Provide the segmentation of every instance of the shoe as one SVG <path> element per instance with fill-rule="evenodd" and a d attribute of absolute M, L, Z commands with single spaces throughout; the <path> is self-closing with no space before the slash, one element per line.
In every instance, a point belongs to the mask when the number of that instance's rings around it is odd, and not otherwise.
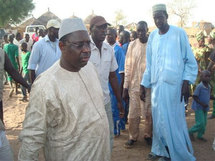
<path fill-rule="evenodd" d="M 162 157 L 157 161 L 171 161 L 171 159 L 166 157 Z"/>
<path fill-rule="evenodd" d="M 150 152 L 148 155 L 147 159 L 145 160 L 149 160 L 154 161 L 160 158 L 161 157 L 154 154 L 155 153 Z"/>
<path fill-rule="evenodd" d="M 212 116 L 208 117 L 208 119 L 214 119 L 215 117 L 214 115 L 210 115 Z"/>
<path fill-rule="evenodd" d="M 197 139 L 204 142 L 208 142 L 206 141 L 208 140 L 202 137 Z"/>
<path fill-rule="evenodd" d="M 126 132 L 128 130 L 124 129 L 121 129 L 121 132 Z"/>
<path fill-rule="evenodd" d="M 150 137 L 146 137 L 148 138 L 144 138 L 148 145 L 152 145 L 152 138 Z"/>
<path fill-rule="evenodd" d="M 26 95 L 25 98 L 24 96 L 21 100 L 20 98 L 19 101 L 27 102 L 28 100 Z"/>
<path fill-rule="evenodd" d="M 17 95 L 22 93 L 20 91 L 16 91 L 15 94 Z"/>
<path fill-rule="evenodd" d="M 124 145 L 124 147 L 130 149 L 128 148 L 132 148 L 134 144 L 136 141 L 137 140 L 133 140 L 131 139 L 127 141 Z"/>
<path fill-rule="evenodd" d="M 193 134 L 191 133 L 189 133 L 189 136 L 191 141 L 195 141 L 195 138 Z"/>

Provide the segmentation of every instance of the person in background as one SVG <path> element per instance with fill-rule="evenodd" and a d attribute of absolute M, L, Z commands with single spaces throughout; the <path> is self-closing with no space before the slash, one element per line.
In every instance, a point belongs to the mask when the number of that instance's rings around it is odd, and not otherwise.
<path fill-rule="evenodd" d="M 189 85 L 195 82 L 198 71 L 197 63 L 191 49 L 186 32 L 182 29 L 168 24 L 167 20 L 168 16 L 165 4 L 157 4 L 152 7 L 154 23 L 158 28 L 151 32 L 148 40 L 146 52 L 146 67 L 141 84 L 141 100 L 146 100 L 146 89 L 151 87 L 151 100 L 153 124 L 153 139 L 151 152 L 147 158 L 152 160 L 159 158 L 159 161 L 196 161 L 196 159 L 193 155 L 192 145 L 189 136 L 186 121 L 184 103 L 189 99 Z"/>
<path fill-rule="evenodd" d="M 20 42 L 20 46 L 21 48 L 21 44 L 25 42 L 27 45 L 27 49 L 30 53 L 31 52 L 33 43 L 32 38 L 31 40 L 29 34 L 26 33 L 24 39 L 20 40 L 19 44 Z"/>
<path fill-rule="evenodd" d="M 200 79 L 201 81 L 197 86 L 194 92 L 193 97 L 192 109 L 195 111 L 195 125 L 190 128 L 189 130 L 189 134 L 192 141 L 194 141 L 194 133 L 197 133 L 197 139 L 198 139 L 205 142 L 207 141 L 203 136 L 205 132 L 207 123 L 207 115 L 209 108 L 210 98 L 212 98 L 211 95 L 211 88 L 209 84 L 209 83 L 211 79 L 211 75 L 209 71 L 208 70 L 204 70 L 201 72 Z"/>
<path fill-rule="evenodd" d="M 4 50 L 5 52 L 8 56 L 14 68 L 18 71 L 20 70 L 19 57 L 18 52 L 19 54 L 19 51 L 18 46 L 13 43 L 14 37 L 13 39 L 13 35 L 9 35 L 9 44 L 5 45 L 4 46 Z M 11 91 L 10 89 L 9 97 L 12 97 L 12 95 L 14 91 L 13 82 L 13 80 L 11 76 L 12 75 L 8 75 L 8 80 L 10 85 Z M 18 93 L 18 85 L 16 81 L 15 83 L 15 91 L 17 95 Z"/>
<path fill-rule="evenodd" d="M 45 37 L 45 34 L 43 29 L 39 29 L 39 40 Z"/>
<path fill-rule="evenodd" d="M 13 44 L 17 45 L 19 48 L 20 44 L 20 40 L 22 40 L 22 36 L 20 32 L 17 32 L 14 39 Z"/>
<path fill-rule="evenodd" d="M 83 21 L 78 18 L 69 18 L 62 21 L 59 32 L 59 45 L 62 52 L 61 58 L 51 67 L 37 78 L 32 86 L 29 103 L 26 112 L 25 119 L 23 123 L 23 128 L 20 134 L 20 139 L 22 144 L 19 150 L 18 161 L 29 161 L 38 160 L 39 153 L 40 149 L 43 149 L 46 161 L 111 161 L 109 137 L 109 128 L 107 116 L 105 112 L 103 101 L 103 95 L 102 90 L 96 70 L 92 63 L 88 62 L 91 54 L 90 47 L 90 38 Z"/>
<path fill-rule="evenodd" d="M 137 32 L 135 31 L 131 31 L 130 37 L 130 41 L 134 41 L 137 37 Z"/>
<path fill-rule="evenodd" d="M 39 35 L 38 30 L 39 32 L 39 27 L 36 27 L 35 30 L 35 32 L 32 36 L 33 44 L 39 40 Z"/>
<path fill-rule="evenodd" d="M 130 41 L 130 33 L 127 31 L 122 31 L 119 36 L 119 41 L 122 45 L 121 46 L 126 56 L 127 51 Z"/>
<path fill-rule="evenodd" d="M 119 41 L 121 42 L 121 46 L 124 52 L 125 56 L 126 56 L 128 48 L 130 41 L 130 33 L 127 31 L 122 31 L 119 36 Z M 130 98 L 126 99 L 125 104 L 125 122 L 128 123 L 128 119 L 129 107 L 129 99 Z"/>
<path fill-rule="evenodd" d="M 124 32 L 124 26 L 122 25 L 118 25 L 117 28 L 117 40 L 119 44 L 119 46 L 122 46 L 122 42 L 120 40 L 120 34 L 123 30 Z"/>
<path fill-rule="evenodd" d="M 109 27 L 107 30 L 107 36 L 106 38 L 108 43 L 113 47 L 116 59 L 118 65 L 118 69 L 116 70 L 116 74 L 118 79 L 118 83 L 120 87 L 120 93 L 122 94 L 124 79 L 124 70 L 125 56 L 123 51 L 121 47 L 116 43 L 117 34 L 116 30 L 113 28 Z M 110 82 L 109 85 L 111 101 L 111 104 L 113 117 L 114 127 L 114 134 L 115 136 L 119 136 L 121 130 L 125 130 L 125 118 L 120 118 L 120 113 L 117 104 L 117 100 L 112 88 L 111 87 Z"/>
<path fill-rule="evenodd" d="M 60 58 L 61 54 L 60 47 L 59 49 L 58 31 L 60 26 L 60 22 L 56 21 L 58 20 L 50 19 L 47 24 L 48 34 L 42 39 L 34 44 L 33 47 L 29 60 L 28 69 L 29 69 L 31 85 L 34 82 L 35 78 L 45 71 L 55 63 Z"/>
<path fill-rule="evenodd" d="M 23 42 L 21 45 L 21 49 L 22 53 L 21 54 L 22 66 L 23 70 L 22 71 L 24 80 L 29 84 L 30 84 L 29 71 L 27 68 L 28 67 L 28 63 L 30 55 L 30 51 L 28 51 L 27 47 L 28 47 L 27 43 Z M 26 88 L 23 86 L 21 86 L 22 93 L 23 97 L 20 101 L 27 101 L 27 95 Z"/>
<path fill-rule="evenodd" d="M 3 37 L 2 49 L 5 47 L 3 46 L 9 43 L 8 38 L 8 34 L 5 34 Z"/>
<path fill-rule="evenodd" d="M 209 49 L 209 52 L 212 52 L 215 48 L 215 29 L 213 29 L 208 36 L 207 39 L 208 40 L 207 45 Z"/>
<path fill-rule="evenodd" d="M 8 34 L 5 34 L 3 38 L 4 40 L 2 44 L 2 49 L 4 49 L 4 46 L 8 44 L 9 44 L 8 38 Z M 4 81 L 4 84 L 8 84 L 7 74 L 4 70 L 4 79 L 3 77 Z"/>
<path fill-rule="evenodd" d="M 145 121 L 144 124 L 144 138 L 148 145 L 152 145 L 152 128 L 151 105 L 151 93 L 150 89 L 147 89 L 147 94 L 145 102 L 143 102 L 140 98 L 140 89 L 139 91 L 141 81 L 142 79 L 143 72 L 145 71 L 146 61 L 146 47 L 148 38 L 146 34 L 148 30 L 147 22 L 143 21 L 139 21 L 137 25 L 137 34 L 138 38 L 129 44 L 128 50 L 126 55 L 125 68 L 125 75 L 123 93 L 123 99 L 127 102 L 129 101 L 128 125 L 129 138 L 127 142 L 125 144 L 125 148 L 132 148 L 134 144 L 137 140 L 139 135 L 139 126 L 141 118 L 140 119 L 141 115 Z"/>
<path fill-rule="evenodd" d="M 210 62 L 207 68 L 209 71 L 214 72 L 213 69 L 213 67 L 215 63 L 215 50 L 213 50 L 210 55 L 209 58 Z M 214 119 L 215 117 L 215 101 L 213 101 L 213 110 L 211 116 L 210 115 L 209 119 Z M 215 136 L 214 139 L 212 146 L 212 147 L 215 152 Z M 215 90 L 214 88 L 213 90 Z"/>
<path fill-rule="evenodd" d="M 116 59 L 114 52 L 114 50 L 108 43 L 104 42 L 106 36 L 107 26 L 109 25 L 104 18 L 105 17 L 99 16 L 95 16 L 91 19 L 90 23 L 91 43 L 91 53 L 90 62 L 92 62 L 95 66 L 99 75 L 99 78 L 102 86 L 104 98 L 104 103 L 106 112 L 108 117 L 110 132 L 110 149 L 112 150 L 114 138 L 114 130 L 112 112 L 111 107 L 111 103 L 109 93 L 110 93 L 108 85 L 108 83 L 110 83 L 117 100 L 117 105 L 120 112 L 120 118 L 124 118 L 124 111 L 121 94 L 119 89 L 118 81 L 116 73 L 116 71 L 118 67 Z"/>
<path fill-rule="evenodd" d="M 210 62 L 207 69 L 213 73 L 214 71 L 214 64 L 212 58 L 211 60 L 213 54 L 214 55 L 215 53 L 215 29 L 213 29 L 208 36 L 208 48 L 210 49 L 211 53 L 209 58 Z M 210 119 L 214 119 L 215 117 L 215 101 L 213 101 L 213 109 L 212 113 L 208 118 Z M 212 82 L 211 80 L 213 87 L 213 94 L 215 94 L 215 80 L 213 79 L 212 79 Z M 214 77 L 214 74 L 212 74 L 212 78 L 215 78 Z"/>
<path fill-rule="evenodd" d="M 208 48 L 205 44 L 205 38 L 204 33 L 203 31 L 199 31 L 196 35 L 197 44 L 195 44 L 192 48 L 194 54 L 198 64 L 199 74 L 202 70 L 206 70 L 209 63 L 208 57 L 209 59 L 210 52 L 208 52 Z M 199 76 L 198 79 L 199 81 Z"/>

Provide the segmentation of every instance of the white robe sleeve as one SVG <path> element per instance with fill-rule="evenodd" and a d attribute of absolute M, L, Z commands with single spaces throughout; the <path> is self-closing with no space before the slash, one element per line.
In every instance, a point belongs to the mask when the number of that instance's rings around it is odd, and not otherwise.
<path fill-rule="evenodd" d="M 25 121 L 24 119 L 23 126 L 23 130 L 22 130 L 20 135 L 20 139 L 22 142 L 21 149 L 20 147 L 18 158 L 19 161 L 28 161 L 32 160 L 37 161 L 38 159 L 39 154 L 39 150 L 43 147 L 46 139 L 46 126 L 47 128 L 46 121 L 47 110 L 43 89 L 37 84 L 38 85 L 33 87 L 31 93 L 31 98 L 28 106 L 26 110 Z"/>
<path fill-rule="evenodd" d="M 147 44 L 146 53 L 146 68 L 142 78 L 141 85 L 147 88 L 151 88 L 151 64 L 152 56 L 152 52 L 151 37 L 153 36 L 150 36 Z"/>
<path fill-rule="evenodd" d="M 198 66 L 195 58 L 191 48 L 186 34 L 184 30 L 183 33 L 181 37 L 181 41 L 182 45 L 181 43 L 182 52 L 184 55 L 184 65 L 183 80 L 187 80 L 191 83 L 190 84 L 196 83 L 195 82 L 197 76 L 198 70 Z"/>

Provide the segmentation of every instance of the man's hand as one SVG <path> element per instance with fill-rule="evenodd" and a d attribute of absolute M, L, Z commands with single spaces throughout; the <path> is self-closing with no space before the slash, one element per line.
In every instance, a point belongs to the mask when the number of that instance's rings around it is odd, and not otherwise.
<path fill-rule="evenodd" d="M 123 118 L 125 113 L 124 110 L 122 103 L 120 102 L 121 103 L 117 103 L 117 104 L 119 111 L 119 117 L 122 118 Z"/>
<path fill-rule="evenodd" d="M 187 103 L 188 103 L 188 101 L 190 94 L 189 87 L 189 83 L 186 79 L 185 81 L 184 79 L 181 91 L 181 101 L 182 103 L 184 97 L 184 102 Z"/>
<path fill-rule="evenodd" d="M 123 88 L 123 92 L 122 97 L 125 102 L 128 103 L 129 98 L 128 89 L 127 88 Z"/>
<path fill-rule="evenodd" d="M 140 85 L 140 99 L 145 102 L 146 91 L 144 86 Z"/>

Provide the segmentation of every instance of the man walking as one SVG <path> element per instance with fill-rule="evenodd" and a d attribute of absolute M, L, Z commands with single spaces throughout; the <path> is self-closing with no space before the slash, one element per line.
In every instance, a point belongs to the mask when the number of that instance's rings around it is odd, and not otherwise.
<path fill-rule="evenodd" d="M 60 48 L 59 47 L 58 32 L 60 25 L 60 24 L 57 20 L 51 19 L 53 20 L 49 20 L 47 24 L 48 34 L 42 39 L 34 44 L 33 47 L 29 60 L 29 63 L 28 68 L 30 72 L 30 80 L 32 84 L 35 79 L 35 78 L 54 64 L 60 58 L 61 54 Z"/>
<path fill-rule="evenodd" d="M 116 59 L 118 65 L 118 69 L 116 70 L 116 74 L 118 79 L 118 83 L 120 87 L 120 91 L 122 94 L 124 79 L 124 70 L 125 56 L 123 51 L 121 47 L 117 44 L 116 40 L 117 36 L 117 33 L 115 29 L 113 28 L 108 28 L 107 31 L 107 38 L 106 38 L 108 43 L 113 47 Z M 114 94 L 113 90 L 109 83 L 110 94 L 111 100 L 111 104 L 113 116 L 114 128 L 114 134 L 115 136 L 119 136 L 120 134 L 120 130 L 125 130 L 125 119 L 119 117 L 119 111 L 118 109 L 116 96 Z"/>
<path fill-rule="evenodd" d="M 151 140 L 152 134 L 152 127 L 151 108 L 151 104 L 150 89 L 148 89 L 147 93 L 146 100 L 145 102 L 141 101 L 140 96 L 139 86 L 141 82 L 143 73 L 145 69 L 146 61 L 146 46 L 148 38 L 146 34 L 148 30 L 147 23 L 144 21 L 140 21 L 137 25 L 137 33 L 138 39 L 135 40 L 129 44 L 128 50 L 126 55 L 125 68 L 125 76 L 123 93 L 123 97 L 126 102 L 129 100 L 128 126 L 129 138 L 128 142 L 125 143 L 125 147 L 130 149 L 137 140 L 139 135 L 139 132 L 140 116 L 143 116 L 144 121 L 145 119 L 144 126 L 145 126 L 144 131 L 144 138 L 147 142 L 150 146 L 151 145 L 152 139 Z"/>
<path fill-rule="evenodd" d="M 9 44 L 4 45 L 4 50 L 11 62 L 14 68 L 15 68 L 18 72 L 20 68 L 19 57 L 19 51 L 18 46 L 13 43 L 14 39 L 13 35 L 10 35 L 9 38 Z M 13 80 L 11 76 L 9 74 L 8 76 L 8 80 L 10 85 L 11 91 L 10 89 L 9 97 L 11 97 L 13 93 L 14 89 L 13 84 Z M 16 81 L 15 83 L 15 91 L 17 95 L 18 93 L 18 85 Z"/>
<path fill-rule="evenodd" d="M 110 82 L 112 88 L 117 100 L 117 105 L 120 112 L 121 119 L 124 115 L 124 111 L 121 97 L 118 85 L 118 82 L 115 70 L 116 71 L 118 67 L 114 53 L 114 51 L 112 47 L 108 44 L 104 42 L 106 36 L 107 26 L 108 24 L 104 18 L 104 17 L 100 16 L 96 16 L 91 19 L 90 23 L 91 43 L 91 55 L 90 60 L 95 66 L 99 75 L 99 78 L 102 86 L 104 98 L 105 109 L 108 117 L 110 132 L 110 145 L 112 150 L 113 144 L 113 122 L 111 106 L 110 98 L 109 94 L 110 92 L 108 86 L 108 82 Z"/>
<path fill-rule="evenodd" d="M 160 161 L 194 161 L 196 160 L 193 154 L 192 144 L 190 140 L 186 123 L 184 103 L 188 100 L 189 94 L 189 84 L 195 82 L 198 68 L 197 63 L 193 54 L 186 34 L 183 29 L 167 24 L 168 15 L 164 4 L 159 4 L 152 7 L 154 22 L 158 29 L 154 30 L 149 37 L 146 54 L 147 54 L 146 67 L 141 84 L 141 97 L 143 100 L 146 98 L 147 88 L 151 88 L 151 94 L 153 126 L 153 140 L 151 152 L 153 152 L 148 156 L 152 159 L 161 156 Z"/>
<path fill-rule="evenodd" d="M 109 132 L 108 122 L 104 107 L 102 89 L 94 66 L 88 61 L 91 55 L 90 46 L 90 39 L 86 28 L 82 20 L 78 18 L 68 19 L 62 20 L 62 22 L 59 32 L 59 44 L 62 54 L 60 61 L 58 61 L 50 68 L 38 77 L 33 84 L 28 107 L 26 113 L 22 131 L 20 137 L 22 141 L 22 145 L 19 152 L 18 161 L 29 161 L 38 160 L 39 150 L 43 147 L 46 161 L 73 161 L 78 160 L 83 161 L 87 160 L 94 161 L 110 161 L 110 155 Z"/>

